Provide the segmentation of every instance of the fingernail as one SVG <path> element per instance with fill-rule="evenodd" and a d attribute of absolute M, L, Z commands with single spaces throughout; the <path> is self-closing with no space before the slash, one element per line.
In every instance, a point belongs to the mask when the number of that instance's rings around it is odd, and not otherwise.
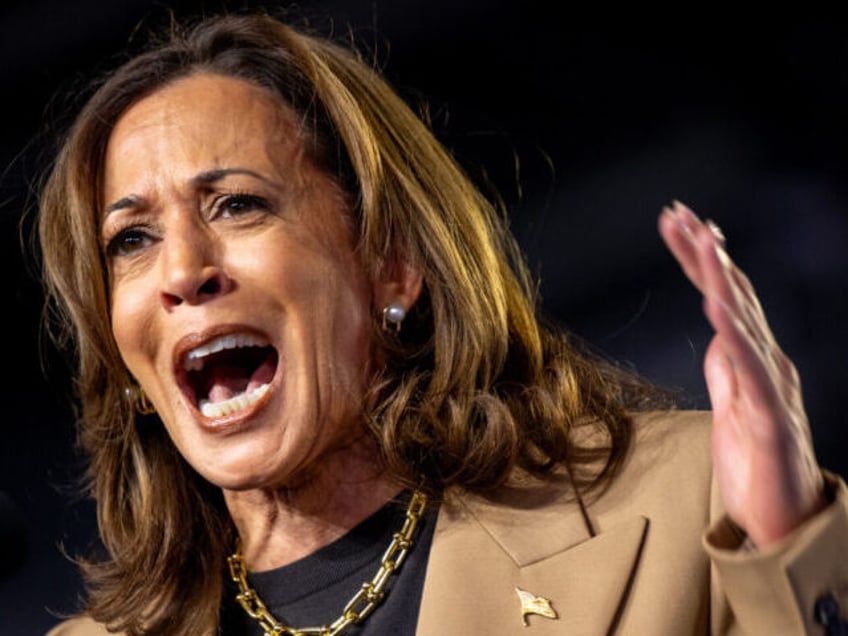
<path fill-rule="evenodd" d="M 684 236 L 691 240 L 694 240 L 693 232 L 690 226 L 691 219 L 687 217 L 677 201 L 675 199 L 670 206 L 663 207 L 663 212 L 671 217 L 675 222 Z"/>
<path fill-rule="evenodd" d="M 710 219 L 706 219 L 705 223 L 715 237 L 718 243 L 723 247 L 726 243 L 726 238 L 723 232 L 719 226 L 715 222 Z"/>
<path fill-rule="evenodd" d="M 675 198 L 672 202 L 672 207 L 678 215 L 685 217 L 689 221 L 693 223 L 700 223 L 699 217 L 687 206 Z"/>

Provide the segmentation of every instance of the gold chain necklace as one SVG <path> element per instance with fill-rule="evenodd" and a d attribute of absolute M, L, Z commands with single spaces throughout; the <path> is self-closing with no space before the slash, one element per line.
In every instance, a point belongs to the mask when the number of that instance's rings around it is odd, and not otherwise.
<path fill-rule="evenodd" d="M 271 613 L 256 592 L 252 589 L 247 581 L 247 570 L 238 541 L 235 553 L 227 558 L 232 580 L 237 586 L 239 591 L 236 598 L 247 614 L 258 622 L 267 636 L 335 636 L 343 633 L 349 626 L 365 619 L 383 599 L 386 593 L 385 588 L 390 577 L 402 564 L 413 544 L 412 537 L 426 506 L 427 498 L 423 493 L 417 491 L 412 494 L 407 510 L 404 523 L 400 531 L 394 534 L 392 541 L 382 558 L 380 568 L 371 580 L 363 583 L 360 589 L 350 600 L 345 607 L 340 617 L 331 624 L 317 627 L 297 628 L 280 623 Z"/>

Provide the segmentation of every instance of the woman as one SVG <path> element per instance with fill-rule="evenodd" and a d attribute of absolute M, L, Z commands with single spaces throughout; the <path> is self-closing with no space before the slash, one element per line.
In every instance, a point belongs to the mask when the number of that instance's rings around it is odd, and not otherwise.
<path fill-rule="evenodd" d="M 713 414 L 660 411 L 661 396 L 643 382 L 595 358 L 537 320 L 531 282 L 503 222 L 423 124 L 370 68 L 345 49 L 257 15 L 208 19 L 127 62 L 102 84 L 77 119 L 43 189 L 39 228 L 48 290 L 77 357 L 81 433 L 106 556 L 82 562 L 89 590 L 84 616 L 60 624 L 53 634 L 295 634 L 530 633 L 816 633 L 815 603 L 821 600 L 848 601 L 848 548 L 848 509 L 844 485 L 816 466 L 795 370 L 774 342 L 751 286 L 725 254 L 719 232 L 678 202 L 661 212 L 660 232 L 688 276 L 704 295 L 706 313 L 716 332 L 705 363 Z"/>

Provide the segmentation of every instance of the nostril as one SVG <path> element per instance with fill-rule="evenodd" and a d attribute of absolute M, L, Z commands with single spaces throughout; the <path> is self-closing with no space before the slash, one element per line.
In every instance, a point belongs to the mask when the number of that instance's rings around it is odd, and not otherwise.
<path fill-rule="evenodd" d="M 207 280 L 202 284 L 198 290 L 198 295 L 214 295 L 218 294 L 222 290 L 222 286 L 221 282 L 217 276 L 214 276 Z"/>
<path fill-rule="evenodd" d="M 162 301 L 169 310 L 185 303 L 190 305 L 206 302 L 228 292 L 231 288 L 230 279 L 219 268 L 207 268 L 204 272 L 199 271 L 180 277 L 172 277 L 162 289 Z"/>
<path fill-rule="evenodd" d="M 209 301 L 229 291 L 232 287 L 228 276 L 223 267 L 221 248 L 215 235 L 191 213 L 177 216 L 173 227 L 166 234 L 160 253 L 161 292 L 164 305 L 169 308 L 185 304 L 192 305 Z"/>
<path fill-rule="evenodd" d="M 166 307 L 171 308 L 175 307 L 181 304 L 183 300 L 182 297 L 176 294 L 165 292 L 162 293 L 162 298 Z"/>

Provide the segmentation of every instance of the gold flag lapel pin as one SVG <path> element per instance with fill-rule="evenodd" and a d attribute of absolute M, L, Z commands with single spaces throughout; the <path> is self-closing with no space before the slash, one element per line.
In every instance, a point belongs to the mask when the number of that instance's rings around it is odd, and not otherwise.
<path fill-rule="evenodd" d="M 518 595 L 521 605 L 522 619 L 525 626 L 529 626 L 528 615 L 533 614 L 552 619 L 558 619 L 558 615 L 551 605 L 551 600 L 538 596 L 530 592 L 517 587 L 515 589 Z"/>

